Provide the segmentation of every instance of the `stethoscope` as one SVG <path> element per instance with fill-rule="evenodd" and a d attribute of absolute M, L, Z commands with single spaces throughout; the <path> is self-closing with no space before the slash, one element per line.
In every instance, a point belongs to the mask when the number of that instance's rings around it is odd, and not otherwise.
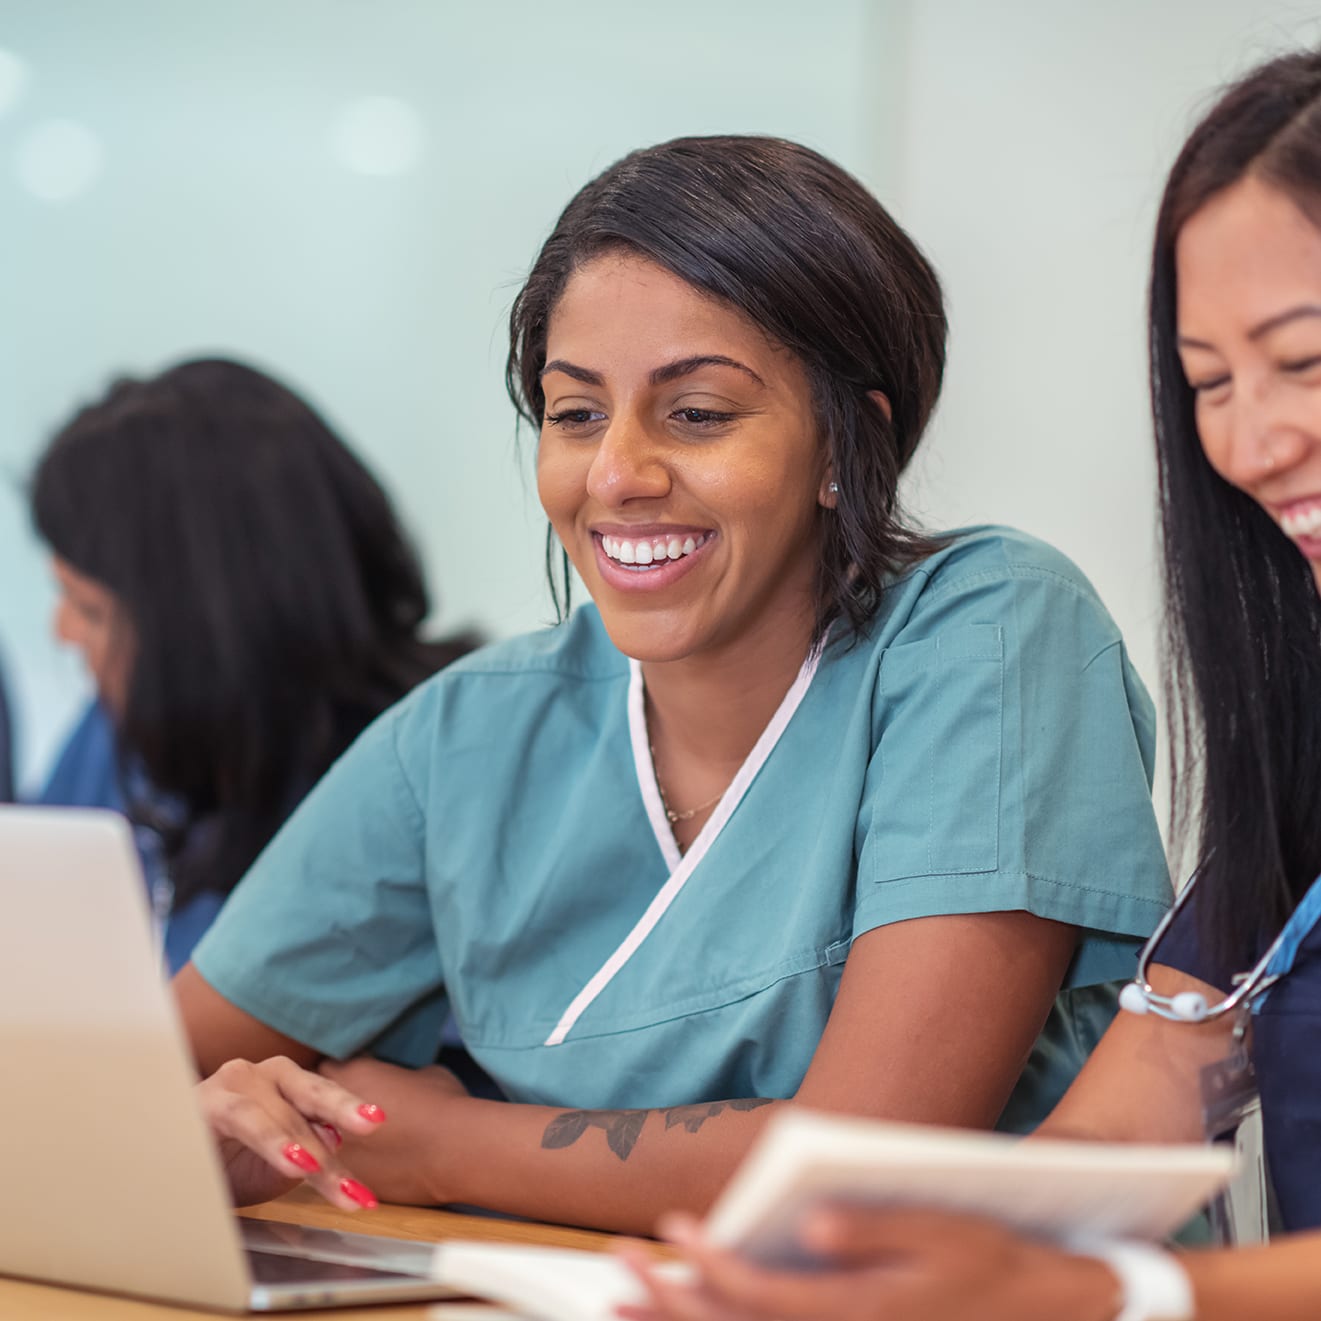
<path fill-rule="evenodd" d="M 1316 879 L 1278 935 L 1252 969 L 1233 978 L 1234 991 L 1212 1004 L 1199 992 L 1181 992 L 1173 996 L 1159 995 L 1148 982 L 1148 969 L 1161 940 L 1189 899 L 1199 876 L 1194 873 L 1140 951 L 1134 979 L 1122 988 L 1119 998 L 1120 1008 L 1135 1014 L 1153 1014 L 1168 1021 L 1182 1023 L 1203 1023 L 1246 1009 L 1258 1009 L 1271 988 L 1290 972 L 1302 941 L 1321 918 L 1321 876 Z"/>

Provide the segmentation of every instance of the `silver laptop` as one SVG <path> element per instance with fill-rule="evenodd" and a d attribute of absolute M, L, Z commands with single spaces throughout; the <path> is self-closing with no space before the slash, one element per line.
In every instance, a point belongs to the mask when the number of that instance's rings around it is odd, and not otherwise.
<path fill-rule="evenodd" d="M 229 1311 L 267 1311 L 453 1296 L 429 1276 L 434 1245 L 236 1218 L 215 1151 L 192 1097 L 194 1075 L 155 944 L 139 863 L 127 822 L 110 812 L 0 806 L 0 1159 L 7 1211 L 0 1212 L 0 1273 Z"/>

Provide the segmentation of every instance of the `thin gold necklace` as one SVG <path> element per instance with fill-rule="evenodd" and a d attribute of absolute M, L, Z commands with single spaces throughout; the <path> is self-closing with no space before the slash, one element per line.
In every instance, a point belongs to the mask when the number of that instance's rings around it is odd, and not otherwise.
<path fill-rule="evenodd" d="M 722 791 L 704 803 L 684 811 L 676 811 L 670 807 L 656 767 L 654 744 L 648 744 L 653 764 L 653 772 L 662 806 L 667 819 L 672 826 L 689 820 L 718 803 L 726 791 Z"/>

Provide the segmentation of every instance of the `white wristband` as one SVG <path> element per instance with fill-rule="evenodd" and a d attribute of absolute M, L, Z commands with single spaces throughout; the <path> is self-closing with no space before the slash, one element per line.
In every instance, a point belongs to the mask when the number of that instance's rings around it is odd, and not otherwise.
<path fill-rule="evenodd" d="M 1173 1255 L 1151 1244 L 1132 1241 L 1109 1241 L 1089 1244 L 1083 1251 L 1107 1264 L 1118 1278 L 1122 1305 L 1114 1321 L 1193 1321 L 1195 1313 L 1191 1283 L 1185 1270 Z"/>

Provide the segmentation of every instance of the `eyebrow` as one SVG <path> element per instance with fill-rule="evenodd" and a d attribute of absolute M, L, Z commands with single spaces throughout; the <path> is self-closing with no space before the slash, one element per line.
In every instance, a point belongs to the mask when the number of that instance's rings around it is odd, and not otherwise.
<path fill-rule="evenodd" d="M 740 371 L 761 387 L 765 388 L 765 382 L 757 373 L 745 364 L 723 355 L 709 354 L 692 356 L 663 365 L 653 370 L 649 378 L 651 385 L 665 384 L 681 378 L 707 366 L 724 366 Z M 550 373 L 557 371 L 583 383 L 599 387 L 604 384 L 604 378 L 600 373 L 562 359 L 548 361 L 539 374 L 539 380 Z"/>
<path fill-rule="evenodd" d="M 600 386 L 605 382 L 601 374 L 561 359 L 556 359 L 547 362 L 538 375 L 539 381 L 552 372 L 559 372 L 583 383 L 595 386 Z"/>
<path fill-rule="evenodd" d="M 1304 304 L 1289 309 L 1264 320 L 1250 330 L 1246 337 L 1251 341 L 1256 341 L 1287 324 L 1299 319 L 1310 317 L 1321 317 L 1321 305 L 1313 304 Z M 1180 335 L 1177 340 L 1181 347 L 1214 350 L 1214 345 L 1188 336 Z"/>

